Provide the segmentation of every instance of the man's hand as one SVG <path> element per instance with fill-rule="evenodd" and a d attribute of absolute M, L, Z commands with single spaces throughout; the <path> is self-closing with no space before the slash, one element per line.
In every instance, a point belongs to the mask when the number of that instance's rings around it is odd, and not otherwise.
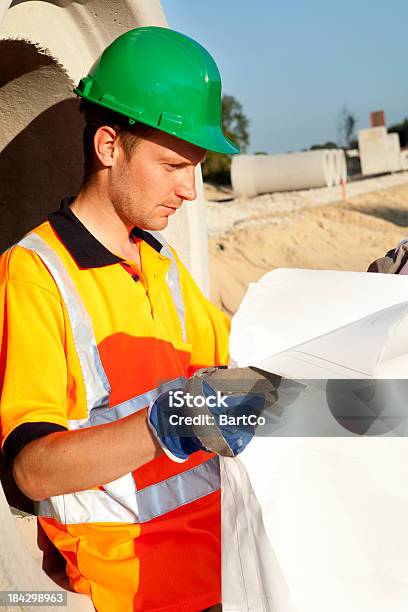
<path fill-rule="evenodd" d="M 244 450 L 254 435 L 263 412 L 277 402 L 280 377 L 256 368 L 243 368 L 225 369 L 213 368 L 201 370 L 188 380 L 184 388 L 162 394 L 151 406 L 149 412 L 149 423 L 164 451 L 175 461 L 185 461 L 189 455 L 198 450 L 203 450 L 225 456 L 234 457 Z"/>

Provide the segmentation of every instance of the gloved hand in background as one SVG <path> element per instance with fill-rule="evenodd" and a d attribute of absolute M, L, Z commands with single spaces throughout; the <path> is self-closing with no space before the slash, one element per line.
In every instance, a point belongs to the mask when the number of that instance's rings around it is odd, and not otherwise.
<path fill-rule="evenodd" d="M 384 257 L 377 259 L 370 264 L 367 271 L 376 273 L 399 274 L 405 275 L 408 274 L 408 239 L 403 239 L 397 247 L 388 251 Z"/>
<path fill-rule="evenodd" d="M 280 376 L 252 367 L 231 369 L 219 368 L 201 369 L 188 380 L 184 387 L 176 391 L 169 391 L 159 396 L 151 405 L 149 409 L 148 422 L 159 443 L 167 455 L 175 461 L 185 461 L 194 451 L 203 450 L 232 458 L 244 450 L 254 435 L 256 426 L 262 423 L 262 413 L 277 402 Z"/>

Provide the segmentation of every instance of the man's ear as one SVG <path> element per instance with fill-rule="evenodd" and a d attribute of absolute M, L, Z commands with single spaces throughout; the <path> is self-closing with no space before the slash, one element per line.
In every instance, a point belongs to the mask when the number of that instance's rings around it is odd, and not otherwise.
<path fill-rule="evenodd" d="M 99 162 L 104 167 L 111 167 L 113 164 L 115 155 L 115 151 L 118 147 L 118 132 L 113 128 L 109 126 L 102 126 L 95 132 L 94 141 L 94 149 L 95 155 Z"/>

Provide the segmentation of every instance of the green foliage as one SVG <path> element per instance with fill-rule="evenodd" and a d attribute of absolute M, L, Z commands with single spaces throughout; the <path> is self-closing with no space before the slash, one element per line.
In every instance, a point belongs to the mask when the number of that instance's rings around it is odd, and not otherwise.
<path fill-rule="evenodd" d="M 393 133 L 398 133 L 399 135 L 401 147 L 407 147 L 408 145 L 408 117 L 406 117 L 401 123 L 397 124 L 395 124 L 389 127 L 388 132 Z"/>
<path fill-rule="evenodd" d="M 223 95 L 222 100 L 222 127 L 225 135 L 240 146 L 241 152 L 245 152 L 249 144 L 249 119 L 244 115 L 242 106 L 233 96 L 227 95 Z M 230 183 L 230 174 L 231 156 L 208 151 L 206 157 L 205 161 L 202 166 L 203 179 L 214 183 L 222 184 L 226 184 Z"/>
<path fill-rule="evenodd" d="M 322 144 L 313 144 L 310 148 L 310 150 L 329 149 L 336 149 L 338 148 L 337 144 L 331 141 L 327 141 L 326 143 Z"/>

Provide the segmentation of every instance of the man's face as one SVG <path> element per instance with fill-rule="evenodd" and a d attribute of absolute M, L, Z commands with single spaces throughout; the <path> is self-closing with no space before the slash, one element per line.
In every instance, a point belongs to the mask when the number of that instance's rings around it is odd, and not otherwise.
<path fill-rule="evenodd" d="M 192 200 L 196 199 L 195 180 L 195 168 L 205 157 L 206 150 L 154 129 L 148 136 L 140 139 L 132 153 L 131 158 L 127 160 L 121 144 L 115 152 L 114 162 L 111 168 L 110 197 L 115 210 L 125 224 L 129 227 L 137 226 L 147 230 L 163 230 L 168 224 L 168 220 L 182 204 L 184 200 Z"/>

